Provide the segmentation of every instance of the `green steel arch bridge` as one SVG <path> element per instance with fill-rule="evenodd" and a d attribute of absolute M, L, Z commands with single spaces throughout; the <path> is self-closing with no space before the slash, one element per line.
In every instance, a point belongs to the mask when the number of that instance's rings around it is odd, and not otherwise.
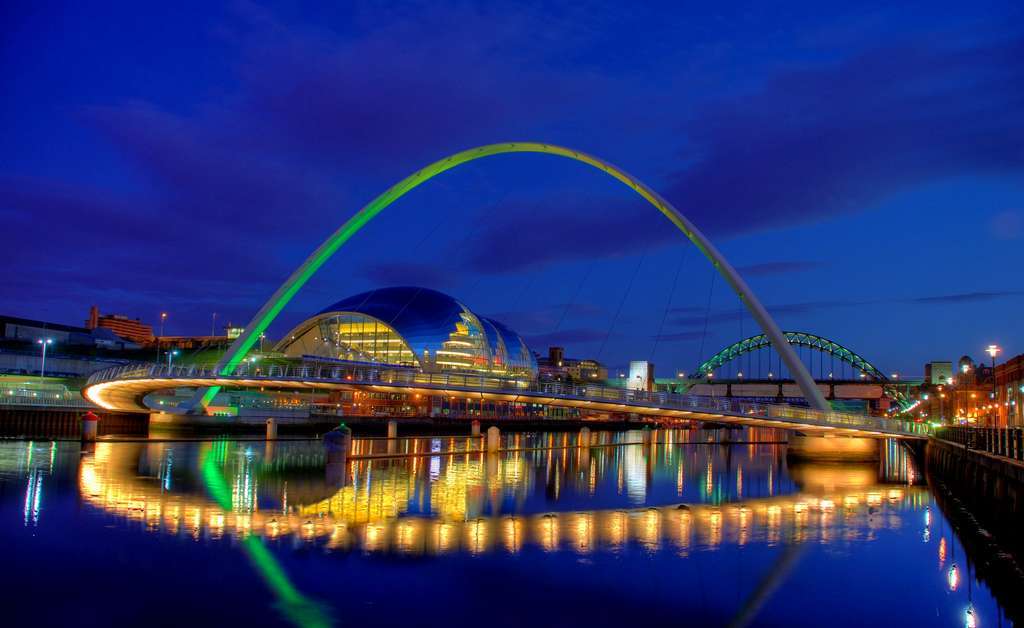
<path fill-rule="evenodd" d="M 802 360 L 806 360 L 806 366 L 816 381 L 822 384 L 848 382 L 880 385 L 886 397 L 894 401 L 900 410 L 906 409 L 912 402 L 898 380 L 888 376 L 865 357 L 835 341 L 806 331 L 784 331 L 783 335 Z M 725 347 L 700 364 L 692 375 L 691 381 L 709 380 L 739 382 L 779 382 L 787 380 L 787 372 L 784 364 L 772 355 L 772 343 L 763 333 L 745 338 Z"/>
<path fill-rule="evenodd" d="M 876 382 L 887 383 L 889 378 L 864 357 L 835 341 L 808 332 L 798 331 L 786 331 L 782 333 L 790 345 L 815 351 L 824 356 L 829 356 L 832 360 L 837 359 L 846 364 L 860 374 L 859 378 Z M 758 334 L 738 341 L 724 348 L 699 365 L 694 374 L 695 378 L 704 378 L 733 362 L 742 362 L 742 356 L 771 348 L 771 341 L 763 334 Z"/>

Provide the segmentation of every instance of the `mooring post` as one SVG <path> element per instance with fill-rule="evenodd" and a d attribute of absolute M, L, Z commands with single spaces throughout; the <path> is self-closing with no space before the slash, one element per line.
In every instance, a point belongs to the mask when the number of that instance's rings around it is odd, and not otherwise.
<path fill-rule="evenodd" d="M 351 430 L 343 423 L 336 428 L 328 432 L 324 436 L 324 443 L 326 459 L 328 464 L 339 463 L 344 463 L 351 447 Z"/>
<path fill-rule="evenodd" d="M 81 438 L 83 442 L 94 442 L 97 438 L 99 417 L 91 411 L 89 411 L 84 415 L 82 417 L 82 423 Z"/>

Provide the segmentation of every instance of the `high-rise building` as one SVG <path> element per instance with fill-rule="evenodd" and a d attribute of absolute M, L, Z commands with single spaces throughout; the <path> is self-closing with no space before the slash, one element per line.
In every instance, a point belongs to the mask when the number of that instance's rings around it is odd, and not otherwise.
<path fill-rule="evenodd" d="M 627 384 L 627 388 L 635 390 L 653 391 L 655 384 L 654 364 L 644 360 L 639 361 L 630 361 L 629 376 Z"/>
<path fill-rule="evenodd" d="M 998 426 L 1019 427 L 1024 426 L 1024 354 L 1020 354 L 995 367 L 995 379 L 996 397 L 993 401 L 996 405 L 994 416 Z"/>
<path fill-rule="evenodd" d="M 142 344 L 152 342 L 154 338 L 152 326 L 142 323 L 139 318 L 132 319 L 120 314 L 101 315 L 97 306 L 93 305 L 90 309 L 90 315 L 85 327 L 90 330 L 101 328 L 109 329 L 119 337 Z"/>
<path fill-rule="evenodd" d="M 937 362 L 930 362 L 925 365 L 925 385 L 932 386 L 945 385 L 950 383 L 953 379 L 953 373 L 952 362 L 935 361 Z"/>
<path fill-rule="evenodd" d="M 551 346 L 547 357 L 538 357 L 538 362 L 541 379 L 548 379 L 575 382 L 606 382 L 608 375 L 607 368 L 596 360 L 588 359 L 566 358 L 563 347 Z"/>

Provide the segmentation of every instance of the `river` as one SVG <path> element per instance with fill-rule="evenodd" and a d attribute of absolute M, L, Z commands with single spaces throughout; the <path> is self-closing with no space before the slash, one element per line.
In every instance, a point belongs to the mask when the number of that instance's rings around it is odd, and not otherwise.
<path fill-rule="evenodd" d="M 748 432 L 744 444 L 715 444 L 715 432 L 667 430 L 645 445 L 641 432 L 595 432 L 586 447 L 571 433 L 506 433 L 502 454 L 487 454 L 465 437 L 425 437 L 391 441 L 358 437 L 345 464 L 327 464 L 319 440 L 109 440 L 86 446 L 72 441 L 0 441 L 0 542 L 4 558 L 2 581 L 7 625 L 350 625 L 539 626 L 596 625 L 1011 626 L 989 589 L 974 577 L 972 563 L 929 491 L 914 459 L 895 442 L 886 446 L 881 464 L 795 464 L 762 432 Z"/>

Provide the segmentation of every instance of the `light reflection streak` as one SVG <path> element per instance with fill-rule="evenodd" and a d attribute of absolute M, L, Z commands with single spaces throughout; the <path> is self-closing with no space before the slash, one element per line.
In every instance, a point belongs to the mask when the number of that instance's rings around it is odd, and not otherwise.
<path fill-rule="evenodd" d="M 724 544 L 779 543 L 784 532 L 815 542 L 830 543 L 841 526 L 846 531 L 874 526 L 899 527 L 899 517 L 870 516 L 868 505 L 879 492 L 874 488 L 851 489 L 822 496 L 804 494 L 753 499 L 721 506 L 697 504 L 628 510 L 590 510 L 529 515 L 465 516 L 466 494 L 485 481 L 479 472 L 479 464 L 460 465 L 460 472 L 451 471 L 463 488 L 448 487 L 449 496 L 431 499 L 454 501 L 442 519 L 403 513 L 397 505 L 411 501 L 410 484 L 383 473 L 377 474 L 377 491 L 356 496 L 351 484 L 326 501 L 306 507 L 290 506 L 286 512 L 260 509 L 242 513 L 229 508 L 233 495 L 226 481 L 223 485 L 223 501 L 167 492 L 134 476 L 118 473 L 115 467 L 103 462 L 107 453 L 101 443 L 95 457 L 82 459 L 79 476 L 80 492 L 87 503 L 129 520 L 137 520 L 149 530 L 175 534 L 184 519 L 196 539 L 222 536 L 279 538 L 287 536 L 341 550 L 356 548 L 365 552 L 428 555 L 466 551 L 477 554 L 496 550 L 491 539 L 498 539 L 500 550 L 516 554 L 526 546 L 536 546 L 547 552 L 564 551 L 587 554 L 601 549 L 615 551 L 632 542 L 649 551 L 658 551 L 667 544 L 683 556 L 694 550 L 710 550 Z M 916 502 L 919 487 L 901 487 L 878 502 L 883 514 Z M 843 517 L 833 516 L 838 503 L 844 504 Z M 498 474 L 506 479 L 517 475 L 506 470 Z M 220 489 L 213 483 L 209 494 L 215 497 Z"/>
<path fill-rule="evenodd" d="M 816 491 L 773 497 L 750 498 L 732 503 L 672 505 L 633 509 L 588 510 L 516 515 L 501 512 L 501 499 L 519 496 L 534 480 L 534 471 L 550 453 L 521 453 L 490 459 L 482 452 L 470 452 L 442 461 L 434 481 L 424 488 L 426 477 L 435 474 L 427 465 L 414 466 L 390 462 L 350 461 L 347 474 L 352 479 L 319 501 L 310 498 L 310 487 L 289 490 L 290 483 L 257 473 L 256 462 L 243 455 L 232 455 L 224 442 L 205 446 L 201 471 L 211 499 L 163 489 L 165 477 L 154 483 L 140 476 L 130 454 L 116 454 L 111 444 L 99 443 L 94 455 L 82 459 L 79 469 L 80 494 L 87 503 L 130 521 L 139 521 L 148 531 L 177 534 L 180 528 L 196 540 L 228 537 L 242 540 L 292 538 L 301 543 L 320 544 L 330 550 L 409 555 L 438 555 L 461 552 L 477 555 L 495 551 L 518 553 L 531 546 L 547 552 L 568 552 L 584 555 L 635 545 L 651 553 L 670 549 L 681 556 L 726 545 L 766 544 L 770 546 L 798 540 L 820 543 L 874 541 L 877 530 L 900 527 L 899 509 L 923 507 L 925 488 L 910 486 L 877 486 L 856 474 L 851 484 L 827 469 L 805 471 L 805 483 Z M 623 480 L 647 483 L 644 450 L 637 445 L 633 459 L 622 449 L 617 465 L 600 456 L 591 457 L 586 469 L 561 469 L 562 459 L 553 459 L 551 474 L 577 479 L 579 494 L 589 491 L 586 485 L 601 482 L 601 473 L 633 467 Z M 280 508 L 258 506 L 257 477 L 265 490 L 275 485 L 282 496 Z M 714 481 L 714 469 L 700 462 L 696 473 Z M 412 468 L 420 469 L 422 476 L 409 476 Z M 576 466 L 575 457 L 565 463 Z"/>

